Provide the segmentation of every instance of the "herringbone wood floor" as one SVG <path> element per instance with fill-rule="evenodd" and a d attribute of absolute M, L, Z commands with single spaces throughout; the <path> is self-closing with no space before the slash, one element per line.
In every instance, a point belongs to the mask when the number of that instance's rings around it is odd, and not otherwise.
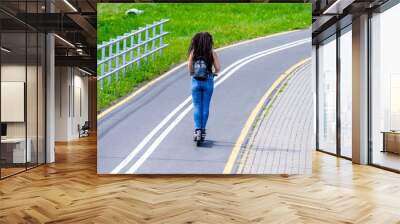
<path fill-rule="evenodd" d="M 96 142 L 94 136 L 77 142 L 57 145 L 57 163 L 40 167 L 7 179 L 0 181 L 0 223 L 177 223 L 375 223 L 400 223 L 400 175 L 372 167 L 353 165 L 348 161 L 317 152 L 314 153 L 313 175 L 307 177 L 301 176 L 159 176 L 97 176 L 96 171 Z"/>

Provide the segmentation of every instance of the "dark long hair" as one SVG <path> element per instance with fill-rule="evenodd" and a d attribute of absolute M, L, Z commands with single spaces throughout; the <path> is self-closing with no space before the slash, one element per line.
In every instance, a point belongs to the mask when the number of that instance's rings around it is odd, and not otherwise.
<path fill-rule="evenodd" d="M 210 70 L 213 63 L 213 50 L 212 52 L 213 46 L 213 39 L 211 34 L 207 32 L 199 32 L 194 35 L 191 41 L 191 43 L 188 50 L 189 55 L 192 51 L 193 53 L 193 59 L 195 60 L 199 58 L 204 58 L 207 63 Z"/>

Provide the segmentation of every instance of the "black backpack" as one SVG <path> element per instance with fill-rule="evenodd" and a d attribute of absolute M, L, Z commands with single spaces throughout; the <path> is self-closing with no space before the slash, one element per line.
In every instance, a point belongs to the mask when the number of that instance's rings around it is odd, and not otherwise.
<path fill-rule="evenodd" d="M 194 78 L 198 80 L 206 80 L 208 77 L 210 73 L 205 59 L 203 58 L 199 58 L 193 61 L 193 71 L 194 71 L 192 75 L 193 77 Z"/>

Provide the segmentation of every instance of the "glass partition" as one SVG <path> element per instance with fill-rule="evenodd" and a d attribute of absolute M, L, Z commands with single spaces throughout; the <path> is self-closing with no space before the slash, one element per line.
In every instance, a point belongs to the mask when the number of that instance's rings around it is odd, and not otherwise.
<path fill-rule="evenodd" d="M 318 93 L 318 138 L 319 150 L 320 150 L 332 153 L 336 153 L 336 35 L 333 35 L 321 44 L 318 49 Z"/>
<path fill-rule="evenodd" d="M 0 13 L 0 83 L 0 113 L 1 133 L 0 156 L 0 179 L 36 166 L 45 162 L 45 68 L 45 46 L 46 42 L 44 34 L 39 32 L 33 28 L 1 12 Z M 4 6 L 17 9 L 19 13 L 24 12 L 35 13 L 42 10 L 43 1 L 29 2 L 28 8 L 25 1 L 14 4 L 2 2 L 0 6 Z"/>
<path fill-rule="evenodd" d="M 341 145 L 340 150 L 341 156 L 352 158 L 352 39 L 351 24 L 349 26 L 342 30 L 341 29 L 340 44 L 340 108 L 340 126 L 341 130 L 340 133 Z"/>
<path fill-rule="evenodd" d="M 1 117 L 2 135 L 1 140 L 2 178 L 22 171 L 26 169 L 26 162 L 31 162 L 31 151 L 27 149 L 26 132 L 26 100 L 26 81 L 27 69 L 26 62 L 27 58 L 26 37 L 26 32 L 14 32 L 4 33 L 1 34 L 1 45 L 2 49 L 1 64 L 1 108 Z"/>
<path fill-rule="evenodd" d="M 371 160 L 373 164 L 396 170 L 400 170 L 400 67 L 399 58 L 400 46 L 399 42 L 400 38 L 400 34 L 396 28 L 400 19 L 400 5 L 397 5 L 380 14 L 376 14 L 371 18 L 372 40 L 372 54 L 371 93 L 371 109 L 370 114 L 372 123 L 370 132 L 372 141 Z"/>

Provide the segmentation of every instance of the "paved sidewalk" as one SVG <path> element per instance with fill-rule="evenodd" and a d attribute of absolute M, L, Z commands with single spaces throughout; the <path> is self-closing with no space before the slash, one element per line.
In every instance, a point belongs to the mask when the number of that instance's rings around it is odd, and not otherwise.
<path fill-rule="evenodd" d="M 312 168 L 312 152 L 314 139 L 313 116 L 314 111 L 312 85 L 311 61 L 308 61 L 294 70 L 276 92 L 274 97 L 265 105 L 256 122 L 245 146 L 235 164 L 236 173 L 253 174 L 311 174 Z"/>

